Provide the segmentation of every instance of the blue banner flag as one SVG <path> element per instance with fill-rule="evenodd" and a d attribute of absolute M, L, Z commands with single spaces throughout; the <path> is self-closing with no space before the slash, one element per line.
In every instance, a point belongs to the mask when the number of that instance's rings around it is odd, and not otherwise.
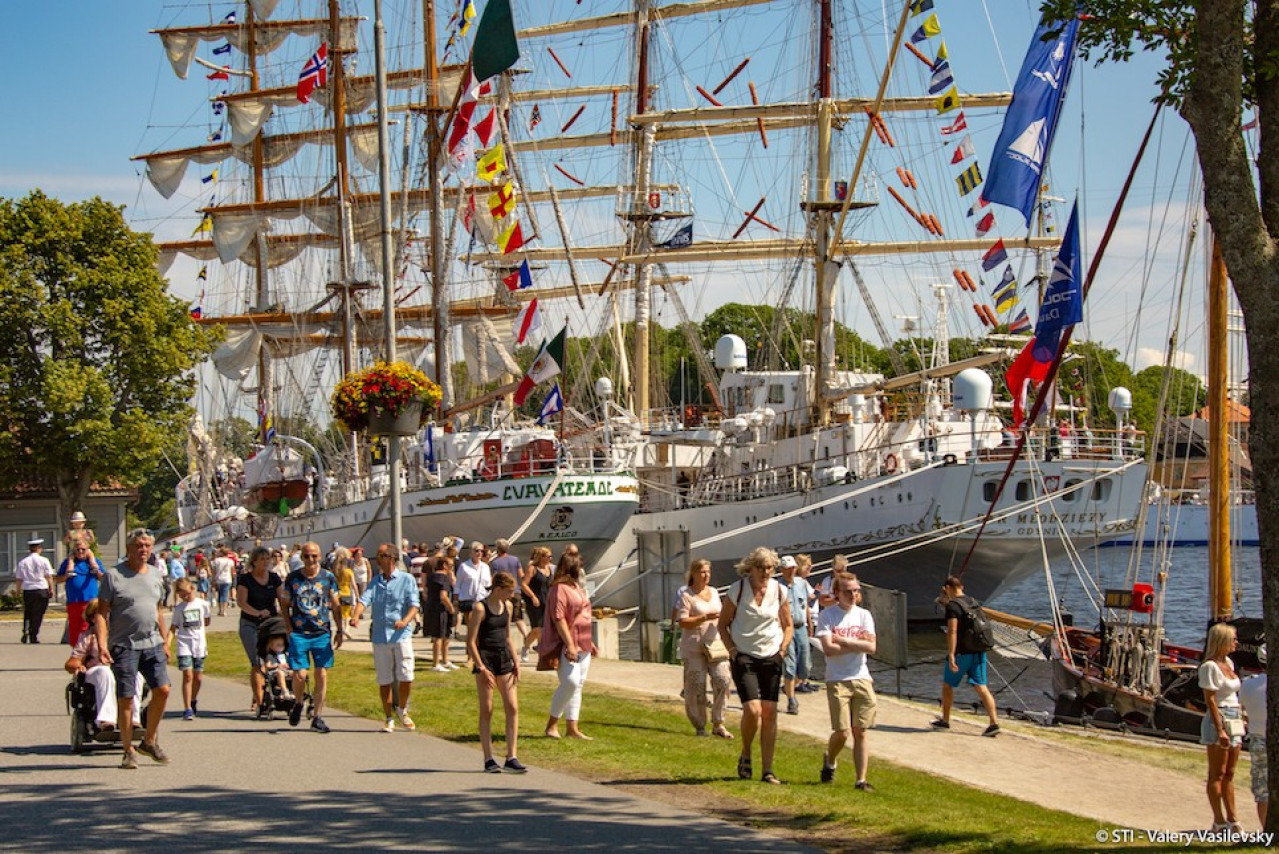
<path fill-rule="evenodd" d="M 657 243 L 654 248 L 665 249 L 675 249 L 690 246 L 693 241 L 693 225 L 691 221 L 681 227 L 667 240 Z"/>
<path fill-rule="evenodd" d="M 1077 221 L 1077 205 L 1076 201 L 1044 294 L 1035 331 L 1034 358 L 1040 362 L 1049 362 L 1056 354 L 1063 329 L 1082 320 L 1082 285 L 1080 244 Z"/>
<path fill-rule="evenodd" d="M 557 382 L 552 388 L 545 399 L 541 407 L 537 420 L 537 424 L 542 425 L 552 416 L 563 410 L 563 400 L 561 391 Z"/>
<path fill-rule="evenodd" d="M 1040 176 L 1049 151 L 1067 89 L 1073 62 L 1078 19 L 1073 17 L 1053 39 L 1043 40 L 1047 33 L 1062 24 L 1050 25 L 1042 20 L 1033 37 L 1014 87 L 1013 98 L 992 156 L 983 197 L 1019 210 L 1029 225 L 1040 181 Z"/>
<path fill-rule="evenodd" d="M 212 52 L 215 55 L 225 55 L 230 53 L 232 49 L 232 45 L 230 43 L 226 43 L 221 46 L 213 49 Z"/>

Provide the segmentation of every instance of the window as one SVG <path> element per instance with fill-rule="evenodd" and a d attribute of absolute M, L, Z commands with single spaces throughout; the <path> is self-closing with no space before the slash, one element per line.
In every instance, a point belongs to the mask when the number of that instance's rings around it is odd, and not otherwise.
<path fill-rule="evenodd" d="M 1025 480 L 1019 480 L 1016 485 L 1015 492 L 1015 497 L 1018 502 L 1027 501 L 1032 498 L 1032 493 L 1030 481 Z"/>
<path fill-rule="evenodd" d="M 1110 496 L 1112 487 L 1112 482 L 1110 478 L 1103 478 L 1093 484 L 1091 500 L 1098 502 L 1103 502 L 1108 500 Z"/>
<path fill-rule="evenodd" d="M 1065 482 L 1063 489 L 1063 495 L 1062 500 L 1068 503 L 1072 503 L 1080 499 L 1080 491 L 1072 491 L 1082 482 L 1078 479 L 1070 479 Z"/>
<path fill-rule="evenodd" d="M 768 386 L 767 400 L 768 404 L 784 404 L 786 400 L 784 383 L 773 383 Z"/>
<path fill-rule="evenodd" d="M 997 484 L 991 480 L 983 484 L 983 499 L 985 503 L 989 504 L 995 499 L 997 488 Z"/>

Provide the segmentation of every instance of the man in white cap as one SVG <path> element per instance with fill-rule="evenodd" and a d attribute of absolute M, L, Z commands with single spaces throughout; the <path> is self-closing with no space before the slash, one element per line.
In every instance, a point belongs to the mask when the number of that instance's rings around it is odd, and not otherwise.
<path fill-rule="evenodd" d="M 21 643 L 40 644 L 38 636 L 46 609 L 53 590 L 53 569 L 50 563 L 42 554 L 44 539 L 36 537 L 28 541 L 29 554 L 17 563 L 14 576 L 21 587 L 24 607 Z"/>
<path fill-rule="evenodd" d="M 809 631 L 812 621 L 809 605 L 812 589 L 806 580 L 797 574 L 798 563 L 794 556 L 786 555 L 781 558 L 779 564 L 782 577 L 780 581 L 788 597 L 794 629 L 790 646 L 784 650 L 783 675 L 783 690 L 787 699 L 787 713 L 793 715 L 799 714 L 799 703 L 795 695 L 797 681 L 808 678 L 808 671 L 804 654 L 809 641 Z"/>

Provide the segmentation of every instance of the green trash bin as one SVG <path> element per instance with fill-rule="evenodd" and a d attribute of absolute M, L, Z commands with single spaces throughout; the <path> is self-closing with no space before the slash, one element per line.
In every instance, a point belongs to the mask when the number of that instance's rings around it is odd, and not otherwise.
<path fill-rule="evenodd" d="M 677 651 L 678 635 L 676 628 L 670 620 L 663 620 L 659 622 L 662 632 L 662 640 L 660 662 L 668 664 L 675 664 L 677 660 L 676 655 Z"/>

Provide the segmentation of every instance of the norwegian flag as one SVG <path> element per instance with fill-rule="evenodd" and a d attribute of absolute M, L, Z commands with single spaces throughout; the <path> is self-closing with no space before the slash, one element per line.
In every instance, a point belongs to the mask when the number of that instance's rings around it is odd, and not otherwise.
<path fill-rule="evenodd" d="M 312 92 L 317 88 L 324 88 L 327 82 L 327 42 L 323 42 L 307 62 L 298 78 L 297 93 L 297 99 L 303 103 L 309 103 Z"/>
<path fill-rule="evenodd" d="M 514 322 L 513 331 L 517 344 L 524 344 L 529 340 L 535 340 L 541 329 L 542 324 L 537 299 L 532 299 L 529 303 L 522 307 Z"/>

